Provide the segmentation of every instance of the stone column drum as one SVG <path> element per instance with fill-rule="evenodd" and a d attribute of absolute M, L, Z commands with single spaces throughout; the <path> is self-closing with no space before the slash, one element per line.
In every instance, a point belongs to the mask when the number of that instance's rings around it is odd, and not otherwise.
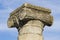
<path fill-rule="evenodd" d="M 8 17 L 8 22 L 7 23 L 9 28 L 11 28 L 16 27 L 18 30 L 18 40 L 44 40 L 43 37 L 43 28 L 46 26 L 44 25 L 51 26 L 53 22 L 53 17 L 50 15 L 51 11 L 52 10 L 41 7 L 29 4 L 30 3 L 26 3 L 24 4 L 20 7 L 15 10 L 11 13 L 9 19 Z"/>

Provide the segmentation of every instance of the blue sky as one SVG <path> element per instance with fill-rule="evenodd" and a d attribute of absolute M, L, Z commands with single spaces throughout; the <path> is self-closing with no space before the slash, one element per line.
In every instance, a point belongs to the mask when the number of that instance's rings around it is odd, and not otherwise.
<path fill-rule="evenodd" d="M 14 10 L 20 6 L 24 3 L 27 2 L 35 5 L 40 6 L 51 9 L 52 13 L 50 14 L 53 15 L 54 19 L 53 25 L 50 27 L 46 26 L 44 29 L 43 36 L 44 36 L 44 40 L 60 40 L 60 26 L 59 28 L 60 24 L 60 0 L 0 0 L 0 40 L 17 40 L 18 33 L 16 28 L 8 28 L 7 25 L 7 20 L 9 16 L 10 13 Z"/>

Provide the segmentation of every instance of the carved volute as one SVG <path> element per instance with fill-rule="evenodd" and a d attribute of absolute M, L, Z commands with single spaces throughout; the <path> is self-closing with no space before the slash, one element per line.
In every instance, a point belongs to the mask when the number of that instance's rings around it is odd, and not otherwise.
<path fill-rule="evenodd" d="M 19 32 L 19 37 L 18 37 L 18 40 L 29 40 L 30 38 L 28 38 L 28 37 L 32 37 L 32 39 L 31 40 L 36 40 L 37 39 L 37 40 L 43 40 L 42 33 L 43 32 L 43 29 L 45 27 L 46 24 L 47 26 L 51 26 L 53 22 L 53 17 L 51 16 L 51 10 L 50 9 L 46 9 L 47 8 L 39 7 L 39 6 L 32 5 L 28 3 L 23 4 L 23 5 L 15 10 L 10 14 L 10 17 L 8 18 L 8 21 L 7 24 L 8 24 L 8 27 L 12 28 L 12 27 L 16 27 L 18 29 L 18 32 Z M 37 38 L 34 38 L 34 37 L 37 36 Z M 39 34 L 39 35 L 35 35 L 35 34 Z M 41 35 L 39 36 L 39 35 Z M 23 39 L 23 38 L 25 38 Z M 33 35 L 32 35 L 33 34 Z M 35 35 L 35 36 L 34 35 Z M 26 37 L 27 36 L 27 37 Z M 39 38 L 40 37 L 40 38 Z M 26 39 L 25 39 L 26 38 Z"/>

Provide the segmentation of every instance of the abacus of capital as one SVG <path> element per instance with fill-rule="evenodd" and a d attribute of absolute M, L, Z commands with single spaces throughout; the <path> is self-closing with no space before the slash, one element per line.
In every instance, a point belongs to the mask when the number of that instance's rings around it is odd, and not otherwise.
<path fill-rule="evenodd" d="M 8 22 L 7 23 L 9 28 L 11 28 L 16 27 L 18 30 L 18 40 L 44 40 L 43 37 L 43 33 L 42 35 L 43 32 L 43 28 L 46 26 L 44 25 L 51 26 L 53 22 L 53 17 L 50 15 L 51 11 L 52 10 L 41 7 L 29 4 L 30 3 L 24 3 L 23 5 L 15 10 L 11 13 L 9 19 L 8 17 Z"/>

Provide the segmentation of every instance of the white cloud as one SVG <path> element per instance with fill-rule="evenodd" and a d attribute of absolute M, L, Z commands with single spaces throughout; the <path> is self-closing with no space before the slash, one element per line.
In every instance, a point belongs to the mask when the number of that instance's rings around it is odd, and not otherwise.
<path fill-rule="evenodd" d="M 45 31 L 56 32 L 60 32 L 60 21 L 56 20 L 58 21 L 54 21 L 52 26 L 50 27 L 46 26 L 44 29 Z"/>
<path fill-rule="evenodd" d="M 17 31 L 17 29 L 15 28 L 8 28 L 7 23 L 0 23 L 0 31 Z"/>
<path fill-rule="evenodd" d="M 52 27 L 54 31 L 60 31 L 60 20 L 56 20 L 58 21 L 54 21 L 54 23 Z"/>

